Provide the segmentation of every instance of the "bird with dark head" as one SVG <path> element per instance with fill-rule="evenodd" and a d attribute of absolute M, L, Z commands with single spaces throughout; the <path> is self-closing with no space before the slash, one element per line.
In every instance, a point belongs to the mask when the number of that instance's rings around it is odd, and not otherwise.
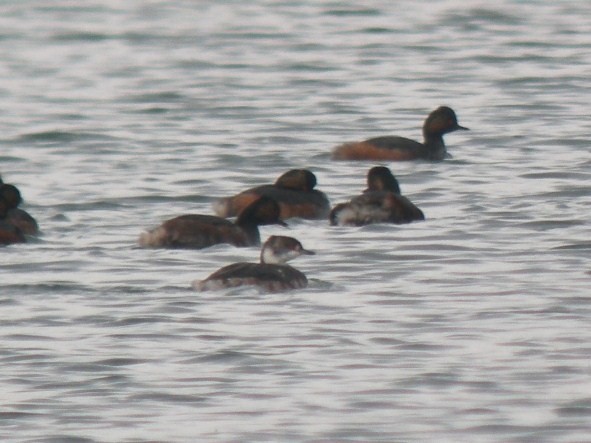
<path fill-rule="evenodd" d="M 158 227 L 152 230 L 142 233 L 139 239 L 140 246 L 158 248 L 173 248 L 202 249 L 216 244 L 225 243 L 240 247 L 256 246 L 260 245 L 260 239 L 259 226 L 274 224 L 286 225 L 280 218 L 280 208 L 276 201 L 267 197 L 262 197 L 254 201 L 241 212 L 235 222 L 217 216 L 197 214 L 188 214 L 179 216 L 164 222 Z"/>
<path fill-rule="evenodd" d="M 448 155 L 442 135 L 458 130 L 469 130 L 459 124 L 455 112 L 450 107 L 442 106 L 428 114 L 423 126 L 423 132 L 424 142 L 420 142 L 400 136 L 381 136 L 358 142 L 349 142 L 336 147 L 331 157 L 336 160 L 367 160 L 390 161 L 400 161 L 420 159 L 429 160 L 442 160 Z"/>

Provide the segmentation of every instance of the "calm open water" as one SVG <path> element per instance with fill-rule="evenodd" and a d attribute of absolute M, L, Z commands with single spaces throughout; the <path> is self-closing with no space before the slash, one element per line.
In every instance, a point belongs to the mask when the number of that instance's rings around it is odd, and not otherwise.
<path fill-rule="evenodd" d="M 40 1 L 0 2 L 0 174 L 21 188 L 29 212 L 39 220 L 44 235 L 28 244 L 0 249 L 0 440 L 24 442 L 243 442 L 591 442 L 591 172 L 590 143 L 591 5 L 586 1 L 372 1 L 363 6 L 354 1 Z M 201 251 L 140 250 L 135 243 L 141 231 L 184 212 L 210 213 L 213 200 L 271 181 L 290 168 L 309 167 L 334 205 L 362 191 L 370 163 L 332 162 L 328 154 L 338 143 L 392 133 L 420 139 L 422 123 L 428 112 L 443 104 L 453 107 L 468 131 L 445 137 L 452 160 L 389 164 L 405 192 L 425 213 L 427 221 L 403 226 L 374 225 L 361 228 L 334 228 L 321 221 L 291 220 L 290 228 L 264 227 L 261 235 L 290 234 L 318 253 L 293 262 L 312 280 L 308 289 L 270 296 L 249 288 L 198 294 L 189 289 L 190 283 L 233 261 L 258 259 L 258 250 L 219 246 Z"/>

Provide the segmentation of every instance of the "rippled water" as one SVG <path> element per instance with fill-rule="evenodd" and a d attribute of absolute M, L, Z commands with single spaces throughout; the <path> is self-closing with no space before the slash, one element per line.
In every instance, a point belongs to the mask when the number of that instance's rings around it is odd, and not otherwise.
<path fill-rule="evenodd" d="M 589 86 L 591 67 L 591 8 L 586 1 L 416 2 L 256 1 L 46 2 L 28 0 L 0 4 L 0 96 L 2 100 L 0 174 L 21 188 L 28 211 L 37 217 L 44 235 L 28 244 L 0 249 L 1 368 L 0 435 L 3 441 L 67 442 L 228 441 L 474 441 L 563 442 L 588 441 L 591 434 L 590 222 L 591 195 Z M 211 201 L 272 180 L 291 167 L 310 167 L 333 203 L 343 202 L 363 189 L 369 163 L 331 162 L 329 152 L 340 142 L 393 133 L 420 139 L 422 122 L 429 111 L 442 104 L 451 105 L 470 132 L 446 136 L 452 160 L 390 164 L 404 191 L 425 213 L 427 221 L 403 226 L 374 225 L 361 228 L 334 228 L 321 221 L 292 220 L 289 228 L 265 227 L 261 235 L 290 234 L 318 254 L 293 262 L 312 281 L 308 289 L 270 296 L 248 289 L 195 294 L 188 284 L 233 261 L 258 259 L 258 250 L 219 246 L 203 251 L 140 250 L 135 244 L 140 231 L 186 212 L 211 213 Z"/>

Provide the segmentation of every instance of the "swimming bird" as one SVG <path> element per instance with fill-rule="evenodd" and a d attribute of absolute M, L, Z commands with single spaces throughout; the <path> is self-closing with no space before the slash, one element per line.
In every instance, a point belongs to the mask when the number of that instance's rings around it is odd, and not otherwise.
<path fill-rule="evenodd" d="M 330 210 L 330 203 L 326 195 L 321 191 L 314 189 L 317 183 L 316 176 L 310 171 L 306 169 L 293 169 L 283 174 L 272 184 L 262 185 L 249 189 L 231 197 L 223 198 L 215 202 L 213 206 L 215 214 L 222 217 L 230 217 L 235 215 L 254 200 L 262 196 L 270 197 L 277 201 L 281 209 L 281 218 L 286 219 L 294 217 L 299 217 L 307 219 L 325 219 Z"/>
<path fill-rule="evenodd" d="M 276 292 L 306 287 L 308 283 L 306 276 L 301 272 L 289 265 L 284 263 L 301 255 L 314 255 L 313 251 L 306 250 L 299 241 L 294 238 L 285 236 L 271 236 L 263 245 L 260 257 L 260 263 L 239 262 L 221 268 L 202 281 L 194 281 L 192 287 L 197 290 L 202 291 L 243 286 L 257 286 L 268 292 Z"/>
<path fill-rule="evenodd" d="M 368 188 L 360 195 L 353 198 L 348 202 L 336 205 L 330 212 L 329 219 L 331 225 L 354 226 L 359 226 L 376 223 L 387 223 L 402 224 L 425 219 L 423 212 L 408 199 L 400 194 L 400 188 L 398 182 L 389 169 L 381 165 L 370 169 L 367 175 Z"/>
<path fill-rule="evenodd" d="M 423 125 L 423 133 L 424 139 L 423 143 L 399 136 L 382 136 L 359 142 L 349 142 L 336 147 L 331 157 L 336 160 L 381 160 L 400 161 L 420 159 L 431 160 L 442 160 L 448 155 L 442 135 L 458 130 L 468 130 L 468 128 L 459 125 L 455 112 L 447 106 L 441 106 L 429 114 Z"/>
<path fill-rule="evenodd" d="M 164 222 L 158 227 L 150 231 L 141 234 L 139 240 L 140 247 L 200 249 L 205 248 L 216 244 L 225 243 L 239 247 L 256 246 L 260 245 L 260 239 L 259 226 L 274 224 L 286 225 L 280 218 L 280 208 L 276 201 L 267 197 L 261 197 L 253 202 L 243 210 L 234 222 L 218 217 L 210 215 L 194 214 L 182 215 Z"/>
<path fill-rule="evenodd" d="M 4 183 L 0 185 L 0 199 L 5 201 L 8 209 L 7 211 L 6 220 L 21 230 L 25 235 L 37 235 L 39 232 L 39 227 L 37 221 L 26 211 L 18 207 L 22 201 L 22 197 L 18 188 L 11 184 Z"/>

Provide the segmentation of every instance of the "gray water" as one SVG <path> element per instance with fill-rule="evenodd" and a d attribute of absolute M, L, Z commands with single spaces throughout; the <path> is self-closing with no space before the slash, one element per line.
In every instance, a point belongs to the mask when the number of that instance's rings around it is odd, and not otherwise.
<path fill-rule="evenodd" d="M 23 191 L 26 209 L 37 218 L 44 234 L 27 244 L 0 248 L 0 393 L 0 440 L 40 442 L 264 441 L 290 442 L 591 442 L 590 142 L 591 6 L 587 1 L 372 1 L 364 5 L 351 1 L 53 1 L 25 1 L 0 3 L 0 174 Z M 318 253 L 293 263 L 311 279 L 308 289 L 269 295 L 250 288 L 197 294 L 189 286 L 229 262 L 259 259 L 256 248 L 238 249 L 223 245 L 200 251 L 142 250 L 135 244 L 141 231 L 182 213 L 210 213 L 213 200 L 274 179 L 289 168 L 310 167 L 334 205 L 362 191 L 369 162 L 331 162 L 330 149 L 342 142 L 389 134 L 419 138 L 426 113 L 444 104 L 455 108 L 460 122 L 472 130 L 445 136 L 451 158 L 442 162 L 386 163 L 398 178 L 404 193 L 424 211 L 427 221 L 403 226 L 330 227 L 324 221 L 290 220 L 290 228 L 264 227 L 261 235 L 290 234 Z"/>

